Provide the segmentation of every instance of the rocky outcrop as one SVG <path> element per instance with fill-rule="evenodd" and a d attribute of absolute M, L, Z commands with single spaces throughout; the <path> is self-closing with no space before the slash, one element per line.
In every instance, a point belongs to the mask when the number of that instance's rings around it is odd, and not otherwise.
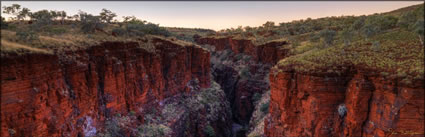
<path fill-rule="evenodd" d="M 285 57 L 289 56 L 288 52 L 290 51 L 281 46 L 288 45 L 288 41 L 271 41 L 264 44 L 256 45 L 253 40 L 241 39 L 235 39 L 231 37 L 221 37 L 217 38 L 211 37 L 205 37 L 203 38 L 199 38 L 194 40 L 199 44 L 204 45 L 206 44 L 211 45 L 215 47 L 215 50 L 220 51 L 227 49 L 231 49 L 235 54 L 243 53 L 245 54 L 253 57 L 252 59 L 258 62 L 266 63 L 274 65 L 275 64 L 281 59 L 285 58 Z"/>
<path fill-rule="evenodd" d="M 366 136 L 391 137 L 414 136 L 424 136 L 424 86 L 422 82 L 415 85 L 403 85 L 395 80 L 388 80 L 381 77 L 369 74 L 364 71 L 351 70 L 341 75 L 335 75 L 331 74 L 327 75 L 302 74 L 293 72 L 283 72 L 276 69 L 270 73 L 271 93 L 270 109 L 269 110 L 270 116 L 265 125 L 265 132 L 267 136 L 275 137 L 288 136 L 288 137 L 297 136 L 327 137 L 334 136 L 348 136 L 353 137 Z"/>
<path fill-rule="evenodd" d="M 107 42 L 75 52 L 69 52 L 64 55 L 45 55 L 35 54 L 3 58 L 1 64 L 1 136 L 5 137 L 10 136 L 89 136 L 93 135 L 101 128 L 105 119 L 118 113 L 125 114 L 131 111 L 138 113 L 149 108 L 158 106 L 158 102 L 178 94 L 191 91 L 190 81 L 198 80 L 201 88 L 210 87 L 210 53 L 194 45 L 184 46 L 172 41 L 153 37 L 149 44 L 154 46 L 154 52 L 139 48 L 146 45 L 135 42 Z"/>

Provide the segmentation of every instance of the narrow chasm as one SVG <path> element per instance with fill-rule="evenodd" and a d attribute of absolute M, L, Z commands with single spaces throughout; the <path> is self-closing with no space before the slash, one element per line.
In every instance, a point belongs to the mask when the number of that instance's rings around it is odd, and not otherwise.
<path fill-rule="evenodd" d="M 255 61 L 252 56 L 241 53 L 237 54 L 229 49 L 218 51 L 220 50 L 215 50 L 215 46 L 205 45 L 200 45 L 209 50 L 211 54 L 210 60 L 211 66 L 212 79 L 218 83 L 222 88 L 231 107 L 232 115 L 232 137 L 247 137 L 250 132 L 254 131 L 258 124 L 263 123 L 258 121 L 263 119 L 268 111 L 268 99 L 269 82 L 268 77 L 269 71 L 272 66 L 269 64 L 265 64 Z"/>

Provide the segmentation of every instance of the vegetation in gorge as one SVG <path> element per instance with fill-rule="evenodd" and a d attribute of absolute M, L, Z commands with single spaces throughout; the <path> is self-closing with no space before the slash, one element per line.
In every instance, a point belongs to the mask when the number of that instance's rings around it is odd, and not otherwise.
<path fill-rule="evenodd" d="M 268 108 L 270 100 L 270 90 L 266 92 L 260 97 L 261 98 L 253 103 L 257 104 L 255 106 L 255 110 L 253 113 L 253 115 L 250 121 L 250 128 L 248 133 L 247 134 L 248 137 L 259 137 L 264 136 L 264 122 L 267 117 L 268 113 Z"/>
<path fill-rule="evenodd" d="M 192 92 L 193 93 L 186 93 L 183 95 L 179 95 L 171 98 L 166 101 L 162 101 L 160 106 L 151 110 L 145 110 L 141 109 L 141 112 L 131 112 L 126 115 L 116 115 L 106 121 L 106 126 L 102 131 L 98 133 L 98 136 L 107 137 L 125 136 L 128 134 L 132 136 L 150 137 L 157 136 L 169 136 L 173 134 L 173 130 L 166 123 L 174 123 L 171 121 L 180 120 L 194 120 L 192 118 L 201 118 L 201 114 L 202 111 L 206 110 L 206 114 L 202 116 L 207 118 L 203 120 L 205 125 L 201 130 L 207 137 L 212 137 L 216 136 L 214 129 L 209 122 L 218 121 L 223 121 L 223 113 L 231 112 L 228 102 L 224 101 L 225 95 L 221 88 L 217 83 L 213 82 L 211 87 Z M 185 123 L 182 127 L 177 127 L 185 130 L 190 130 L 191 125 Z M 143 114 L 143 118 L 144 122 L 141 124 L 135 114 Z M 190 117 L 190 115 L 194 116 Z"/>

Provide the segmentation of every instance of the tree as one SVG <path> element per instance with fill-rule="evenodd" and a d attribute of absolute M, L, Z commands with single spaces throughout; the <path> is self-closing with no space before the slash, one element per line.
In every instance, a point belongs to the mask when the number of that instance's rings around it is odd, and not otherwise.
<path fill-rule="evenodd" d="M 35 12 L 30 15 L 31 20 L 35 20 L 36 22 L 37 27 L 39 25 L 47 25 L 51 23 L 53 19 L 53 17 L 49 11 L 47 10 L 41 10 L 36 12 Z"/>
<path fill-rule="evenodd" d="M 243 27 L 242 26 L 238 26 L 238 28 L 234 30 L 236 31 L 234 32 L 241 33 L 243 32 Z"/>
<path fill-rule="evenodd" d="M 3 6 L 3 10 L 4 9 L 3 13 L 8 14 L 15 15 L 13 16 L 18 16 L 21 8 L 22 7 L 18 4 L 13 4 L 10 6 Z M 15 18 L 19 20 L 19 18 L 17 17 Z M 13 20 L 13 17 L 12 18 Z"/>
<path fill-rule="evenodd" d="M 122 19 L 123 17 L 123 22 L 127 22 L 133 18 L 137 18 L 133 16 L 123 16 Z"/>
<path fill-rule="evenodd" d="M 67 15 L 65 11 L 61 11 L 57 12 L 57 13 L 61 20 L 61 24 L 65 24 L 64 23 L 65 18 L 67 18 Z"/>
<path fill-rule="evenodd" d="M 97 30 L 103 31 L 104 25 L 100 19 L 100 16 L 94 16 L 83 11 L 79 11 L 78 16 L 82 26 L 81 25 L 81 30 L 85 33 L 93 33 Z"/>
<path fill-rule="evenodd" d="M 27 8 L 22 8 L 21 12 L 20 10 L 17 16 L 18 21 L 19 20 L 22 20 L 26 18 L 27 17 L 29 17 L 31 13 L 29 9 Z"/>
<path fill-rule="evenodd" d="M 81 14 L 76 14 L 70 17 L 72 18 L 76 21 L 79 21 L 80 17 L 78 16 Z M 80 10 L 80 12 L 81 12 L 81 11 Z"/>
<path fill-rule="evenodd" d="M 275 23 L 271 21 L 268 21 L 264 24 L 263 25 L 264 29 L 267 30 L 271 30 L 275 25 Z"/>
<path fill-rule="evenodd" d="M 425 44 L 423 43 L 424 33 L 424 20 L 419 20 L 415 23 L 414 28 L 415 28 L 414 31 L 418 34 L 421 44 Z"/>
<path fill-rule="evenodd" d="M 336 34 L 337 33 L 333 30 L 325 29 L 326 30 L 322 30 L 320 33 L 321 36 L 324 40 L 325 44 L 329 46 L 330 45 L 332 45 L 334 38 L 334 37 Z"/>
<path fill-rule="evenodd" d="M 99 16 L 94 16 L 90 14 L 80 14 L 81 23 L 82 25 L 81 30 L 85 33 L 93 33 L 97 30 L 102 30 L 104 28 L 104 24 L 101 21 Z"/>
<path fill-rule="evenodd" d="M 57 11 L 50 11 L 50 14 L 53 20 L 54 20 L 59 16 Z"/>
<path fill-rule="evenodd" d="M 124 22 L 123 20 L 124 23 L 135 24 L 144 24 L 148 22 L 137 18 L 134 16 L 123 16 Z"/>
<path fill-rule="evenodd" d="M 245 26 L 244 29 L 246 32 L 250 32 L 253 31 L 253 28 L 249 26 Z"/>
<path fill-rule="evenodd" d="M 102 13 L 101 11 L 100 16 L 101 21 L 108 23 L 112 23 L 110 22 L 114 19 L 113 18 L 117 16 L 117 15 L 109 10 L 105 9 L 102 9 Z"/>

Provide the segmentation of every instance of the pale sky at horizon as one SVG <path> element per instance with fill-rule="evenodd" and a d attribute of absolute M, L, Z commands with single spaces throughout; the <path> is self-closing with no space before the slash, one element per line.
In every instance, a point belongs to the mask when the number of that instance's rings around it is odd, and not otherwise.
<path fill-rule="evenodd" d="M 32 11 L 36 11 L 44 9 L 51 10 L 62 10 L 66 11 L 68 15 L 74 15 L 80 10 L 96 15 L 104 8 L 108 9 L 117 14 L 119 20 L 123 16 L 129 16 L 133 15 L 141 19 L 168 27 L 206 28 L 217 30 L 240 26 L 249 26 L 253 27 L 262 25 L 267 21 L 273 21 L 277 24 L 280 22 L 288 22 L 294 20 L 305 19 L 309 17 L 313 19 L 329 16 L 354 15 L 366 15 L 375 13 L 379 13 L 391 11 L 400 8 L 423 3 L 423 1 L 353 1 L 348 2 L 326 1 L 321 1 L 313 2 L 301 1 L 297 2 L 291 1 L 268 1 L 264 2 L 256 1 L 235 1 L 229 2 L 207 1 L 160 1 L 156 2 L 148 1 L 93 1 L 89 2 L 79 1 L 78 2 L 64 1 L 49 2 L 43 1 L 1 1 L 1 6 L 9 6 L 15 3 L 28 8 Z M 2 14 L 6 18 L 7 16 Z"/>

